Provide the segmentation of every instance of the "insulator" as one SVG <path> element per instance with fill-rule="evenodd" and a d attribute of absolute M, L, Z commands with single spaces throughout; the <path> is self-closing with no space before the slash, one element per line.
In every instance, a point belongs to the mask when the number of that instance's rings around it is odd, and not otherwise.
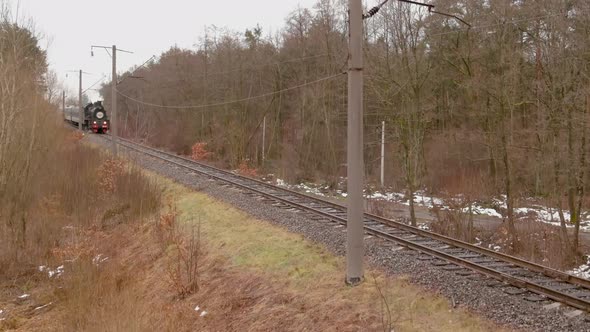
<path fill-rule="evenodd" d="M 371 8 L 368 12 L 368 15 L 367 16 L 371 17 L 375 15 L 379 10 L 381 8 L 377 7 L 375 7 Z"/>

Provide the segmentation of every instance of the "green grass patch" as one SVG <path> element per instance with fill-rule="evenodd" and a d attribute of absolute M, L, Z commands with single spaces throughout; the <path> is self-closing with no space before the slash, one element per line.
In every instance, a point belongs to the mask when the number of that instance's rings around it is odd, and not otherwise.
<path fill-rule="evenodd" d="M 258 220 L 244 213 L 201 193 L 184 191 L 180 188 L 174 188 L 175 203 L 180 214 L 181 222 L 191 225 L 200 222 L 202 235 L 208 246 L 227 255 L 235 266 L 252 268 L 259 271 L 263 271 L 283 280 L 287 279 L 297 283 L 304 283 L 321 278 L 332 271 L 343 267 L 342 259 L 332 256 L 323 248 L 303 240 L 302 236 L 286 232 L 281 228 Z"/>
<path fill-rule="evenodd" d="M 344 276 L 345 266 L 343 258 L 333 256 L 323 247 L 307 241 L 300 235 L 290 233 L 284 229 L 266 222 L 261 221 L 229 205 L 160 177 L 156 177 L 165 190 L 164 196 L 176 207 L 182 224 L 190 226 L 200 224 L 202 241 L 212 255 L 223 255 L 236 268 L 259 274 L 286 287 L 295 293 L 311 298 L 320 303 L 340 302 L 355 308 L 366 307 L 370 311 L 379 312 L 385 323 L 399 331 L 499 331 L 506 330 L 461 309 L 452 309 L 447 300 L 411 284 L 404 278 L 390 278 L 377 271 L 366 271 L 366 281 L 358 287 L 349 287 L 344 284 Z"/>

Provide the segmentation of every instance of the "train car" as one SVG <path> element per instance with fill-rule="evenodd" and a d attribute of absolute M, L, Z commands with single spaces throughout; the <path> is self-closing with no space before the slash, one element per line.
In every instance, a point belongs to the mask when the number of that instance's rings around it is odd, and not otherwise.
<path fill-rule="evenodd" d="M 98 102 L 88 104 L 84 109 L 84 112 L 82 122 L 83 130 L 91 130 L 95 133 L 107 133 L 110 128 L 110 122 L 108 118 L 107 113 L 103 106 L 101 101 L 96 101 Z M 75 125 L 79 125 L 80 121 L 80 113 L 78 108 L 72 107 L 67 107 L 64 112 L 64 120 Z"/>

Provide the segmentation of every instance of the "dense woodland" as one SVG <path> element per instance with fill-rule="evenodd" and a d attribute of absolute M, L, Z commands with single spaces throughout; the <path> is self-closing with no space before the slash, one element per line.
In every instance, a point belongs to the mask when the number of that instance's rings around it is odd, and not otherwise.
<path fill-rule="evenodd" d="M 501 195 L 506 195 L 505 219 L 510 230 L 514 228 L 513 208 L 523 197 L 537 197 L 562 211 L 571 211 L 571 221 L 560 213 L 562 223 L 577 223 L 582 209 L 586 208 L 588 110 L 590 106 L 589 66 L 590 62 L 590 3 L 584 0 L 557 1 L 537 0 L 435 0 L 436 10 L 460 17 L 467 25 L 452 17 L 429 13 L 427 8 L 391 1 L 375 16 L 365 20 L 365 162 L 368 181 L 378 180 L 381 120 L 386 122 L 386 183 L 411 195 L 420 188 L 439 193 L 462 194 L 472 200 Z M 122 135 L 187 154 L 195 142 L 205 142 L 213 160 L 234 168 L 244 162 L 291 181 L 312 180 L 335 185 L 346 172 L 346 75 L 336 75 L 347 70 L 347 5 L 345 1 L 321 0 L 312 9 L 297 8 L 287 17 L 280 33 L 269 35 L 257 26 L 242 33 L 211 27 L 193 49 L 172 48 L 147 65 L 122 74 L 118 84 L 119 126 Z M 108 83 L 100 90 L 109 107 L 111 87 Z M 266 122 L 265 143 L 262 147 L 262 123 Z M 574 235 L 573 248 L 579 246 Z"/>

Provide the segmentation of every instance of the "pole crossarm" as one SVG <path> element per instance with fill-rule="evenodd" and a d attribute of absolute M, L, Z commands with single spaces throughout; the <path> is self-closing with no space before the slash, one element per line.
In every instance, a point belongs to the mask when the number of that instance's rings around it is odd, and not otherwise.
<path fill-rule="evenodd" d="M 93 45 L 91 45 L 91 46 L 91 56 L 94 56 L 93 49 L 96 48 L 100 48 L 104 49 L 108 52 L 111 48 L 112 50 L 112 46 Z M 134 52 L 129 51 L 116 48 L 113 50 L 120 52 L 128 53 L 130 54 L 134 54 Z"/>
<path fill-rule="evenodd" d="M 437 14 L 453 18 L 470 27 L 472 26 L 470 24 L 458 16 L 456 15 L 434 10 L 435 5 L 425 3 L 411 0 L 397 0 L 398 2 L 402 2 L 423 7 L 427 7 L 429 13 Z M 384 0 L 376 6 L 370 9 L 367 13 L 362 15 L 363 19 L 367 19 L 377 14 L 379 11 L 389 0 Z"/>
<path fill-rule="evenodd" d="M 79 73 L 80 73 L 80 70 L 69 70 L 66 72 Z M 82 71 L 82 74 L 91 75 L 96 75 L 93 73 Z"/>

